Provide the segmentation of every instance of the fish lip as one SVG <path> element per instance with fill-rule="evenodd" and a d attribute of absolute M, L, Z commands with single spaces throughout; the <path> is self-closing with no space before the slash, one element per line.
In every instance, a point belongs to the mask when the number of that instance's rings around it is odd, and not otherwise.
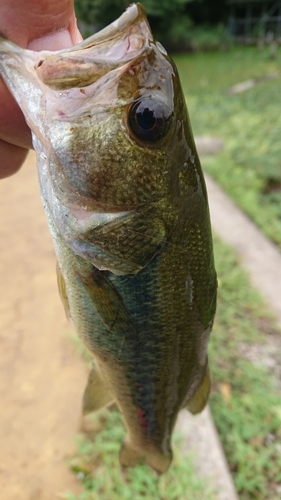
<path fill-rule="evenodd" d="M 147 21 L 145 11 L 143 7 L 140 3 L 134 3 L 128 7 L 124 13 L 116 20 L 98 32 L 94 34 L 90 37 L 71 48 L 67 49 L 63 51 L 65 53 L 78 51 L 85 48 L 89 48 L 90 44 L 94 45 L 117 38 L 121 36 L 133 25 L 139 23 L 143 21 Z M 152 39 L 153 37 L 151 32 L 149 29 Z"/>
<path fill-rule="evenodd" d="M 66 90 L 89 86 L 111 71 L 123 68 L 141 54 L 148 49 L 154 40 L 144 9 L 140 4 L 133 4 L 115 21 L 105 28 L 75 46 L 58 51 L 44 51 L 36 53 L 34 69 L 42 83 L 56 91 Z"/>
<path fill-rule="evenodd" d="M 122 13 L 120 17 L 104 28 L 77 44 L 66 49 L 62 49 L 55 51 L 50 51 L 46 50 L 36 53 L 40 56 L 67 55 L 97 46 L 116 39 L 121 38 L 134 26 L 138 27 L 143 39 L 147 42 L 150 40 L 154 40 L 147 18 L 146 13 L 142 5 L 138 3 L 134 3 L 129 6 L 124 13 Z M 38 61 L 37 65 L 43 63 L 38 57 Z M 26 48 L 26 52 L 35 53 L 27 49 Z"/>

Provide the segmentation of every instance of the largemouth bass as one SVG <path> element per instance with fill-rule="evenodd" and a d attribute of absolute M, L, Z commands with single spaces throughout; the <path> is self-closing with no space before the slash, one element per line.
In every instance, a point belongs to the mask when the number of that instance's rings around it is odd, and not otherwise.
<path fill-rule="evenodd" d="M 139 4 L 133 4 L 116 22 L 71 49 L 54 52 L 25 50 L 2 38 L 0 42 L 0 69 L 5 82 L 20 106 L 31 129 L 36 153 L 41 194 L 57 257 L 59 289 L 67 315 L 72 321 L 82 341 L 93 356 L 94 364 L 83 398 L 84 414 L 115 401 L 122 412 L 127 429 L 127 435 L 120 452 L 120 462 L 126 466 L 145 462 L 161 473 L 168 468 L 172 458 L 171 437 L 178 413 L 184 406 L 194 413 L 200 412 L 206 404 L 210 385 L 207 354 L 207 346 L 215 312 L 217 287 L 206 189 L 176 68 L 161 45 L 154 40 L 143 9 Z"/>

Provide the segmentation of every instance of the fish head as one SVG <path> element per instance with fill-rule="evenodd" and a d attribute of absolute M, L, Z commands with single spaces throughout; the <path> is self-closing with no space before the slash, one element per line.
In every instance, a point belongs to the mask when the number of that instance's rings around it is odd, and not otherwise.
<path fill-rule="evenodd" d="M 34 143 L 43 156 L 45 175 L 41 175 L 42 190 L 46 192 L 49 208 L 58 231 L 76 253 L 89 260 L 101 270 L 106 269 L 118 274 L 139 272 L 166 242 L 173 212 L 171 204 L 178 199 L 180 187 L 180 172 L 196 152 L 193 140 L 189 131 L 186 107 L 176 68 L 163 47 L 154 39 L 143 8 L 139 5 L 132 5 L 116 22 L 73 48 L 53 53 L 33 53 L 36 59 L 31 68 L 33 78 L 42 93 L 40 108 L 37 113 L 27 113 L 31 127 L 35 132 Z M 145 234 L 147 252 L 142 252 L 141 256 L 124 255 L 124 249 L 115 251 L 114 263 L 107 255 L 107 250 L 115 245 L 111 236 L 115 232 L 121 247 L 136 220 L 144 220 L 136 230 Z M 97 234 L 103 226 L 102 250 L 96 248 Z M 33 117 L 40 123 L 39 132 Z"/>
<path fill-rule="evenodd" d="M 40 58 L 34 68 L 38 81 L 46 87 L 44 107 L 44 140 L 49 142 L 49 153 L 54 168 L 50 170 L 56 195 L 63 203 L 70 193 L 78 206 L 93 207 L 101 210 L 118 211 L 134 210 L 144 204 L 151 203 L 168 196 L 175 187 L 180 161 L 184 161 L 191 154 L 188 147 L 183 155 L 182 125 L 184 121 L 185 107 L 182 92 L 178 92 L 179 82 L 175 67 L 162 46 L 154 40 L 143 9 L 140 5 L 133 5 L 113 24 L 74 48 Z"/>
<path fill-rule="evenodd" d="M 10 57 L 6 66 L 10 68 L 10 83 L 32 131 L 34 146 L 37 152 L 40 183 L 43 197 L 58 232 L 75 252 L 88 259 L 100 269 L 108 269 L 117 273 L 130 272 L 135 273 L 147 263 L 166 240 L 171 212 L 171 200 L 176 199 L 180 188 L 180 172 L 196 153 L 192 136 L 187 125 L 187 111 L 176 68 L 163 47 L 154 39 L 144 11 L 140 4 L 133 4 L 119 19 L 103 30 L 70 49 L 54 52 L 16 51 L 10 42 Z M 141 213 L 155 228 L 155 234 L 161 235 L 142 261 L 130 267 L 116 263 L 115 267 L 106 262 L 101 263 L 93 247 L 93 230 L 102 226 L 131 223 L 133 217 L 139 218 Z M 157 222 L 154 215 L 158 210 Z"/>

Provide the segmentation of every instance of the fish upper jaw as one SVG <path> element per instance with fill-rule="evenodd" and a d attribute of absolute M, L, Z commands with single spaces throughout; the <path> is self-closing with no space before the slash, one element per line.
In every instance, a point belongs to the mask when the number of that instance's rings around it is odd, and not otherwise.
<path fill-rule="evenodd" d="M 103 30 L 77 45 L 69 49 L 55 52 L 46 52 L 42 53 L 42 57 L 38 57 L 34 67 L 38 77 L 45 85 L 55 90 L 63 90 L 88 86 L 95 82 L 110 71 L 118 68 L 131 61 L 145 51 L 154 40 L 143 8 L 139 5 L 134 4 L 116 21 Z"/>
<path fill-rule="evenodd" d="M 80 98 L 75 115 L 72 119 L 76 120 L 78 115 L 78 107 L 82 108 L 87 96 L 88 87 L 111 72 L 119 71 L 122 67 L 126 68 L 129 63 L 146 51 L 154 40 L 144 12 L 140 5 L 133 4 L 119 19 L 103 30 L 77 45 L 67 50 L 38 52 L 21 48 L 0 36 L 0 68 L 6 82 L 20 106 L 31 129 L 43 142 L 46 135 L 46 127 L 41 123 L 49 120 L 49 113 L 54 119 L 53 112 L 57 102 L 63 103 L 64 97 L 61 92 L 71 91 L 66 96 L 66 100 Z M 80 92 L 81 86 L 87 89 L 83 96 Z M 59 119 L 64 119 L 64 110 L 62 109 Z M 58 104 L 58 115 L 60 110 L 60 104 Z"/>

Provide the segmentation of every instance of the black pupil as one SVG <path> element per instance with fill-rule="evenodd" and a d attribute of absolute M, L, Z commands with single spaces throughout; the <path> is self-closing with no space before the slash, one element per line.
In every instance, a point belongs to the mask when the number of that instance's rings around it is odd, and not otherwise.
<path fill-rule="evenodd" d="M 157 99 L 149 98 L 143 98 L 133 104 L 129 113 L 129 125 L 136 136 L 149 141 L 155 141 L 161 139 L 166 134 L 171 116 L 171 111 L 165 103 Z"/>
<path fill-rule="evenodd" d="M 154 110 L 151 110 L 147 107 L 140 111 L 137 111 L 136 116 L 136 120 L 141 129 L 146 130 L 150 130 L 155 126 L 157 119 L 154 113 Z"/>

